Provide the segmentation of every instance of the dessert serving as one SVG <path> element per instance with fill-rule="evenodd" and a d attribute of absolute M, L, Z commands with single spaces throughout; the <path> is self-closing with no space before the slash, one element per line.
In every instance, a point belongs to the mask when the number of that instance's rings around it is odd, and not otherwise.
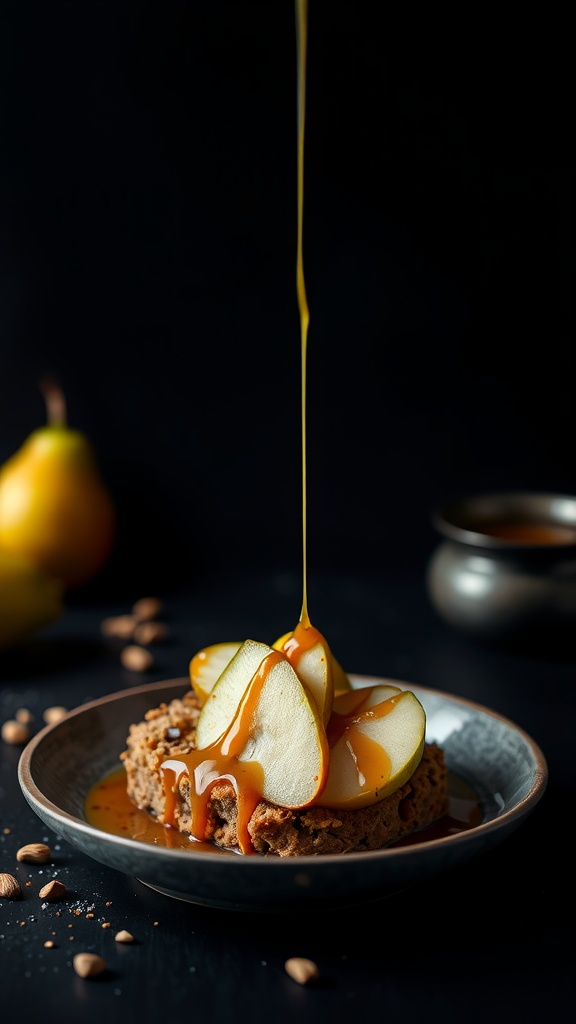
<path fill-rule="evenodd" d="M 150 710 L 142 722 L 131 725 L 123 755 L 129 799 L 163 823 L 199 841 L 208 841 L 239 852 L 291 856 L 379 849 L 431 824 L 448 811 L 448 772 L 440 746 L 425 741 L 425 710 L 412 691 L 384 683 L 353 689 L 324 638 L 311 624 L 300 621 L 295 629 L 271 646 L 250 640 L 240 644 L 216 644 L 197 653 L 190 663 L 191 689 L 184 696 Z"/>

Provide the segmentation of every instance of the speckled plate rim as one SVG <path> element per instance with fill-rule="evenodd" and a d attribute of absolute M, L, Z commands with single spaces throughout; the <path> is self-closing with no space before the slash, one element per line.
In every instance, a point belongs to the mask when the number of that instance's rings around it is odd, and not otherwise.
<path fill-rule="evenodd" d="M 47 795 L 39 771 L 47 745 L 60 749 L 71 727 L 82 726 L 123 708 L 120 719 L 126 726 L 141 719 L 143 706 L 152 708 L 190 689 L 186 677 L 149 683 L 101 697 L 71 710 L 63 719 L 40 730 L 23 749 L 18 766 L 18 782 L 29 805 L 48 827 L 95 860 L 123 872 L 162 894 L 208 907 L 239 910 L 277 911 L 353 905 L 391 894 L 408 885 L 443 872 L 498 845 L 523 822 L 544 794 L 548 778 L 548 764 L 538 744 L 515 723 L 483 705 L 418 684 L 385 677 L 350 675 L 354 688 L 388 682 L 413 691 L 425 706 L 428 724 L 427 737 L 445 747 L 448 766 L 478 790 L 484 806 L 484 821 L 470 830 L 410 845 L 368 852 L 283 858 L 258 856 L 218 855 L 203 851 L 164 848 L 100 831 Z M 119 748 L 110 747 L 109 767 L 100 772 L 94 782 L 118 764 Z M 480 760 L 469 754 L 473 745 Z M 491 736 L 497 741 L 491 745 L 485 741 Z M 83 788 L 84 799 L 90 787 Z M 136 718 L 129 712 L 138 709 Z"/>

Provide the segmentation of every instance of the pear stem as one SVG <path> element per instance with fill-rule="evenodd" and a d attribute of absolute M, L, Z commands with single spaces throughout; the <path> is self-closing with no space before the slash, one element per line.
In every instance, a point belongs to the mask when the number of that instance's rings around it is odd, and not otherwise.
<path fill-rule="evenodd" d="M 55 379 L 51 377 L 46 377 L 41 381 L 39 385 L 45 399 L 47 414 L 47 422 L 49 426 L 65 426 L 67 423 L 67 411 L 65 397 L 61 387 Z"/>

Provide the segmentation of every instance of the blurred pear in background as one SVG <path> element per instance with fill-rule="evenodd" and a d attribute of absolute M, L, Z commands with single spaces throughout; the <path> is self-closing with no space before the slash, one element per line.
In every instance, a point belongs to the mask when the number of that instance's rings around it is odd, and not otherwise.
<path fill-rule="evenodd" d="M 68 426 L 65 396 L 56 380 L 49 378 L 39 384 L 46 400 L 47 423 L 33 431 L 18 450 L 0 467 L 0 551 L 25 557 L 42 573 L 58 582 L 65 592 L 89 583 L 101 572 L 111 555 L 116 537 L 117 519 L 114 501 L 102 478 L 91 442 L 84 433 Z"/>
<path fill-rule="evenodd" d="M 41 571 L 26 557 L 0 549 L 0 651 L 13 647 L 25 640 L 35 632 L 60 618 L 64 610 L 62 585 Z"/>

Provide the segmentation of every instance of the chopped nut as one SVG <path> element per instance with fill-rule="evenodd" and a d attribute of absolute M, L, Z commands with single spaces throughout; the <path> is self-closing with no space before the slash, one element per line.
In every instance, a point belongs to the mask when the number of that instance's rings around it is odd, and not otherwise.
<path fill-rule="evenodd" d="M 104 959 L 96 954 L 88 953 L 79 953 L 74 956 L 73 961 L 73 965 L 74 969 L 79 976 L 85 978 L 93 977 L 101 973 L 106 967 L 106 963 Z"/>
<path fill-rule="evenodd" d="M 55 944 L 53 940 L 48 940 L 44 942 L 44 947 L 50 949 L 55 948 Z"/>
<path fill-rule="evenodd" d="M 15 719 L 19 722 L 25 724 L 30 724 L 33 718 L 32 713 L 26 708 L 19 708 L 15 714 Z"/>
<path fill-rule="evenodd" d="M 139 644 L 146 645 L 163 642 L 168 637 L 168 631 L 167 627 L 164 623 L 153 621 L 146 621 L 138 624 L 134 631 L 134 640 Z"/>
<path fill-rule="evenodd" d="M 317 965 L 310 959 L 299 957 L 294 957 L 288 959 L 285 963 L 285 969 L 289 976 L 298 983 L 303 985 L 315 980 L 319 977 L 319 971 Z"/>
<path fill-rule="evenodd" d="M 66 897 L 67 893 L 65 885 L 60 881 L 55 878 L 40 889 L 39 894 L 40 898 L 48 902 L 55 902 Z"/>
<path fill-rule="evenodd" d="M 158 598 L 152 597 L 145 597 L 137 601 L 134 605 L 132 609 L 133 614 L 139 622 L 146 621 L 157 618 L 162 612 L 162 603 Z"/>
<path fill-rule="evenodd" d="M 128 639 L 132 638 L 137 619 L 132 615 L 126 614 L 105 618 L 101 623 L 101 631 L 103 635 L 123 639 Z"/>
<path fill-rule="evenodd" d="M 46 863 L 50 861 L 52 856 L 51 848 L 47 845 L 43 843 L 31 843 L 23 846 L 17 851 L 16 856 L 17 861 L 21 862 L 38 863 Z"/>
<path fill-rule="evenodd" d="M 134 937 L 129 931 L 125 930 L 121 930 L 116 933 L 115 937 L 115 941 L 122 943 L 130 943 L 134 942 Z"/>
<path fill-rule="evenodd" d="M 140 672 L 144 672 L 150 669 L 154 662 L 152 654 L 144 648 L 134 645 L 129 645 L 123 649 L 120 656 L 123 666 L 130 671 Z"/>
<path fill-rule="evenodd" d="M 15 899 L 21 896 L 22 892 L 19 882 L 14 876 L 8 873 L 0 873 L 0 898 L 11 899 Z"/>
<path fill-rule="evenodd" d="M 46 724 L 53 724 L 53 723 L 61 720 L 67 713 L 67 708 L 63 706 L 52 706 L 45 709 L 43 713 L 43 719 Z"/>
<path fill-rule="evenodd" d="M 3 723 L 1 731 L 1 735 L 4 742 L 13 745 L 23 745 L 28 742 L 30 735 L 30 731 L 27 724 L 14 720 L 8 720 Z"/>

